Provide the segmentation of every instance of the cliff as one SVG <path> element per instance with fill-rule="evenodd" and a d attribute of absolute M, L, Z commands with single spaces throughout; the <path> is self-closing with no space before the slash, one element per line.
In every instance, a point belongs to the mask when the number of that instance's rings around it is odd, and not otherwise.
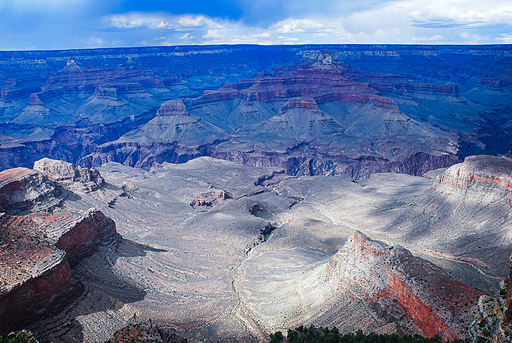
<path fill-rule="evenodd" d="M 483 295 L 479 298 L 478 305 L 478 310 L 473 321 L 469 327 L 470 341 L 473 343 L 504 342 L 512 342 L 512 255 L 509 259 L 509 266 L 510 270 L 508 279 L 502 281 L 501 289 L 496 292 L 495 296 Z"/>
<path fill-rule="evenodd" d="M 42 174 L 36 171 L 22 168 L 2 172 L 3 207 L 15 212 L 21 209 L 28 211 L 24 216 L 15 216 L 5 213 L 0 213 L 0 334 L 5 334 L 28 325 L 36 320 L 56 314 L 79 297 L 83 290 L 83 286 L 73 275 L 72 267 L 82 259 L 94 253 L 101 244 L 115 250 L 120 240 L 114 221 L 99 211 L 92 209 L 84 213 L 64 211 L 55 206 L 61 199 L 55 198 L 55 194 L 62 194 L 66 192 L 60 188 L 61 193 L 55 193 L 59 187 Z M 55 180 L 69 181 L 66 175 L 67 168 L 55 168 L 60 174 L 51 174 L 49 169 L 43 170 Z M 50 204 L 53 212 L 37 213 L 29 211 L 34 209 L 33 205 L 39 205 L 47 211 Z"/>
<path fill-rule="evenodd" d="M 22 213 L 28 211 L 49 208 L 58 204 L 62 199 L 64 195 L 60 189 L 55 184 L 42 174 L 37 171 L 21 167 L 19 168 L 11 169 L 0 172 L 0 210 L 12 214 Z"/>
<path fill-rule="evenodd" d="M 506 153 L 512 149 L 509 139 L 510 77 L 506 71 L 510 50 L 509 46 L 462 47 L 330 45 L 293 47 L 234 46 L 143 48 L 17 53 L 16 58 L 0 53 L 0 168 L 31 167 L 36 160 L 45 157 L 60 159 L 85 167 L 99 166 L 109 160 L 149 169 L 153 162 L 182 163 L 199 156 L 211 156 L 249 164 L 284 167 L 292 175 L 328 175 L 345 173 L 359 179 L 378 172 L 394 172 L 420 175 L 429 170 L 452 165 L 468 155 Z M 313 98 L 322 112 L 333 119 L 320 124 L 314 135 L 287 137 L 272 146 L 264 131 L 280 113 L 283 105 L 293 98 Z M 297 152 L 292 147 L 309 144 L 309 149 Z M 421 166 L 411 164 L 419 155 L 425 163 Z M 175 111 L 168 101 L 186 106 Z"/>
<path fill-rule="evenodd" d="M 33 169 L 44 175 L 50 180 L 58 183 L 65 188 L 76 192 L 87 193 L 97 190 L 105 184 L 104 180 L 96 169 L 92 168 L 91 169 L 79 167 L 75 168 L 72 163 L 44 158 L 35 162 Z"/>
<path fill-rule="evenodd" d="M 478 156 L 470 156 L 466 158 L 464 162 L 454 165 L 446 170 L 443 174 L 436 177 L 433 188 L 441 191 L 450 189 L 464 191 L 481 191 L 494 194 L 498 196 L 507 196 L 512 190 L 512 159 L 507 157 L 487 156 L 482 155 Z"/>
<path fill-rule="evenodd" d="M 327 273 L 338 287 L 348 287 L 381 317 L 390 322 L 396 323 L 398 330 L 408 334 L 418 333 L 425 336 L 431 337 L 437 334 L 447 340 L 467 337 L 466 329 L 471 322 L 477 305 L 477 299 L 483 293 L 452 277 L 441 269 L 426 261 L 414 256 L 402 246 L 389 247 L 382 243 L 371 240 L 360 232 L 356 232 L 331 260 L 327 267 Z"/>

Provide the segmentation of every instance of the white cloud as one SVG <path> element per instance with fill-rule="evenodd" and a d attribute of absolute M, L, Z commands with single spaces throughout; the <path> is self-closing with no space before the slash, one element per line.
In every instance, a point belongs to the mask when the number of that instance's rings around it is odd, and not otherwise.
<path fill-rule="evenodd" d="M 223 37 L 219 32 L 219 31 L 215 29 L 213 30 L 208 30 L 207 34 L 206 34 L 201 37 L 208 39 L 214 39 L 223 38 Z"/>
<path fill-rule="evenodd" d="M 412 39 L 414 41 L 423 41 L 427 42 L 436 41 L 442 41 L 443 39 L 444 38 L 440 35 L 434 35 L 436 36 L 428 37 L 419 37 L 413 36 Z"/>
<path fill-rule="evenodd" d="M 182 39 L 193 39 L 197 37 L 191 35 L 189 31 L 188 33 L 187 33 L 182 36 L 178 38 Z"/>
<path fill-rule="evenodd" d="M 200 15 L 174 15 L 163 13 L 154 13 L 132 12 L 104 17 L 107 26 L 125 30 L 143 28 L 156 32 L 153 37 L 147 36 L 150 41 L 162 35 L 162 30 L 167 30 L 164 41 L 176 44 L 190 43 L 199 44 L 283 44 L 293 42 L 300 44 L 306 43 L 313 39 L 315 43 L 413 43 L 417 42 L 434 43 L 473 43 L 481 41 L 509 42 L 509 37 L 503 35 L 503 31 L 493 34 L 477 32 L 478 27 L 489 25 L 509 25 L 512 21 L 512 6 L 504 0 L 492 0 L 484 4 L 481 0 L 396 0 L 381 3 L 367 10 L 338 13 L 336 9 L 324 15 L 293 17 L 278 21 L 266 27 L 252 26 L 241 20 L 231 20 Z M 466 37 L 461 30 L 469 31 Z M 172 34 L 183 30 L 187 33 Z"/>
<path fill-rule="evenodd" d="M 331 30 L 318 21 L 314 19 L 297 19 L 290 18 L 279 22 L 273 25 L 273 29 L 277 32 L 282 33 L 311 32 L 331 31 Z"/>
<path fill-rule="evenodd" d="M 471 34 L 467 32 L 463 32 L 459 35 L 464 39 L 465 39 L 467 43 L 476 43 L 483 40 L 489 40 L 489 37 L 485 36 L 481 36 L 478 34 Z"/>
<path fill-rule="evenodd" d="M 502 37 L 497 38 L 497 40 L 504 44 L 512 44 L 512 34 L 508 34 L 504 33 L 503 35 L 502 33 Z"/>
<path fill-rule="evenodd" d="M 129 12 L 131 13 L 117 14 L 104 17 L 108 27 L 128 29 L 139 28 L 144 28 L 166 30 L 186 30 L 192 28 L 221 28 L 224 26 L 216 19 L 201 15 L 173 15 L 157 13 Z"/>
<path fill-rule="evenodd" d="M 498 24 L 508 24 L 512 22 L 512 6 L 509 2 L 501 1 L 484 1 L 468 0 L 464 1 L 456 0 L 439 0 L 427 1 L 423 0 L 415 3 L 417 7 L 409 13 L 408 18 L 412 25 L 420 27 L 432 28 L 441 27 L 465 27 L 467 28 Z"/>

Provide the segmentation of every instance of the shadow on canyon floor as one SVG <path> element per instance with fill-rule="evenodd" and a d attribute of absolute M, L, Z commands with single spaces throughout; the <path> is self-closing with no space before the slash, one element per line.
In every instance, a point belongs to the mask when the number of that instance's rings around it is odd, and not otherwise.
<path fill-rule="evenodd" d="M 39 321 L 29 328 L 41 342 L 76 342 L 105 341 L 110 337 L 110 333 L 122 327 L 132 319 L 137 319 L 137 315 L 125 309 L 123 305 L 143 300 L 148 293 L 132 280 L 120 275 L 115 266 L 118 258 L 134 258 L 146 256 L 146 251 L 162 252 L 166 250 L 155 249 L 145 245 L 136 243 L 130 240 L 122 239 L 116 252 L 112 251 L 106 247 L 100 247 L 96 253 L 80 262 L 73 270 L 76 277 L 83 283 L 85 290 L 81 297 L 59 314 Z M 102 336 L 98 336 L 98 332 L 102 333 Z"/>

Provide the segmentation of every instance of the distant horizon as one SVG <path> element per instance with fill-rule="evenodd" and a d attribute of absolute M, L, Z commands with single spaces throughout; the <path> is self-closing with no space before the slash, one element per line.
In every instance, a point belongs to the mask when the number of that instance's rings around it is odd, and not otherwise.
<path fill-rule="evenodd" d="M 262 44 L 240 43 L 226 43 L 224 44 L 183 44 L 173 45 L 135 46 L 123 46 L 101 47 L 96 47 L 51 49 L 37 49 L 15 50 L 0 50 L 0 53 L 17 52 L 49 52 L 83 50 L 98 50 L 121 49 L 167 49 L 183 47 L 223 47 L 248 46 L 271 47 L 288 47 L 292 48 L 297 47 L 320 46 L 402 46 L 447 47 L 451 46 L 462 47 L 473 47 L 496 46 L 508 46 L 512 47 L 512 43 L 493 43 L 471 44 L 430 44 L 408 43 L 321 43 L 295 44 Z"/>

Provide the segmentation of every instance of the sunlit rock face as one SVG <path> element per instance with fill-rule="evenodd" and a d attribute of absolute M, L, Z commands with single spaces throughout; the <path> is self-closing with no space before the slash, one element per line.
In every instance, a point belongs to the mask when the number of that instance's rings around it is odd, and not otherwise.
<path fill-rule="evenodd" d="M 504 197 L 510 194 L 512 190 L 512 159 L 507 157 L 485 156 L 471 156 L 466 158 L 464 162 L 455 165 L 449 168 L 441 175 L 437 176 L 436 180 L 433 187 L 440 192 L 453 190 L 451 191 L 474 192 L 480 192 L 499 197 Z"/>
<path fill-rule="evenodd" d="M 63 196 L 62 192 L 56 187 L 56 185 L 42 174 L 34 170 L 22 167 L 18 168 L 6 170 L 0 173 L 0 204 L 3 212 L 14 214 L 23 213 L 39 207 L 46 208 L 49 202 L 55 205 L 62 200 Z"/>
<path fill-rule="evenodd" d="M 84 212 L 70 209 L 64 210 L 60 206 L 64 199 L 75 194 L 65 187 L 72 183 L 80 182 L 83 175 L 66 162 L 45 159 L 36 162 L 41 172 L 25 168 L 19 168 L 3 171 L 0 176 L 1 182 L 0 191 L 3 211 L 0 215 L 0 309 L 0 334 L 6 334 L 13 330 L 19 330 L 34 322 L 57 314 L 74 301 L 84 292 L 84 286 L 74 275 L 72 268 L 85 258 L 92 255 L 102 246 L 114 251 L 121 240 L 114 221 L 104 215 L 101 211 L 92 209 Z M 24 215 L 12 215 L 7 213 L 20 214 Z M 85 188 L 82 183 L 81 191 Z"/>
<path fill-rule="evenodd" d="M 326 271 L 336 280 L 337 288 L 349 287 L 368 302 L 368 306 L 385 319 L 395 323 L 405 332 L 418 333 L 430 337 L 436 334 L 450 340 L 467 337 L 467 327 L 472 322 L 478 299 L 482 293 L 474 288 L 452 277 L 441 269 L 430 263 L 414 256 L 407 250 L 400 246 L 389 247 L 370 239 L 360 232 L 356 232 L 333 258 Z"/>
<path fill-rule="evenodd" d="M 82 168 L 81 167 L 75 168 L 72 163 L 68 163 L 68 162 L 44 158 L 34 163 L 34 170 L 38 171 L 52 181 L 60 184 L 60 185 L 79 193 L 96 191 L 104 185 L 104 180 L 96 169 Z"/>
<path fill-rule="evenodd" d="M 264 339 L 268 333 L 304 325 L 336 327 L 342 332 L 415 333 L 427 336 L 438 334 L 447 339 L 467 336 L 466 328 L 483 305 L 477 308 L 477 298 L 484 292 L 491 296 L 496 290 L 499 279 L 508 275 L 508 253 L 512 248 L 510 208 L 506 198 L 484 197 L 494 191 L 492 187 L 477 187 L 472 195 L 467 188 L 441 192 L 434 180 L 447 170 L 436 170 L 423 177 L 392 173 L 376 174 L 355 183 L 349 175 L 298 177 L 287 175 L 284 168 L 250 166 L 203 156 L 181 164 L 154 163 L 149 171 L 116 163 L 108 163 L 97 169 L 105 183 L 95 190 L 74 189 L 71 185 L 80 183 L 75 168 L 62 161 L 40 161 L 42 172 L 30 171 L 66 195 L 56 204 L 50 201 L 54 195 L 47 191 L 24 216 L 3 215 L 2 248 L 2 282 L 21 285 L 46 266 L 63 277 L 48 294 L 62 302 L 25 306 L 35 310 L 25 313 L 28 327 L 39 339 L 57 342 L 82 341 L 104 341 L 134 321 L 150 320 L 159 327 L 188 340 L 214 342 L 230 340 L 254 342 Z M 298 110 L 318 111 L 313 101 L 291 100 L 283 112 Z M 57 311 L 35 321 L 30 313 L 49 306 Z M 171 113 L 184 113 L 177 102 Z M 459 202 L 459 191 L 465 194 L 464 202 Z M 48 299 L 41 291 L 39 299 Z"/>

